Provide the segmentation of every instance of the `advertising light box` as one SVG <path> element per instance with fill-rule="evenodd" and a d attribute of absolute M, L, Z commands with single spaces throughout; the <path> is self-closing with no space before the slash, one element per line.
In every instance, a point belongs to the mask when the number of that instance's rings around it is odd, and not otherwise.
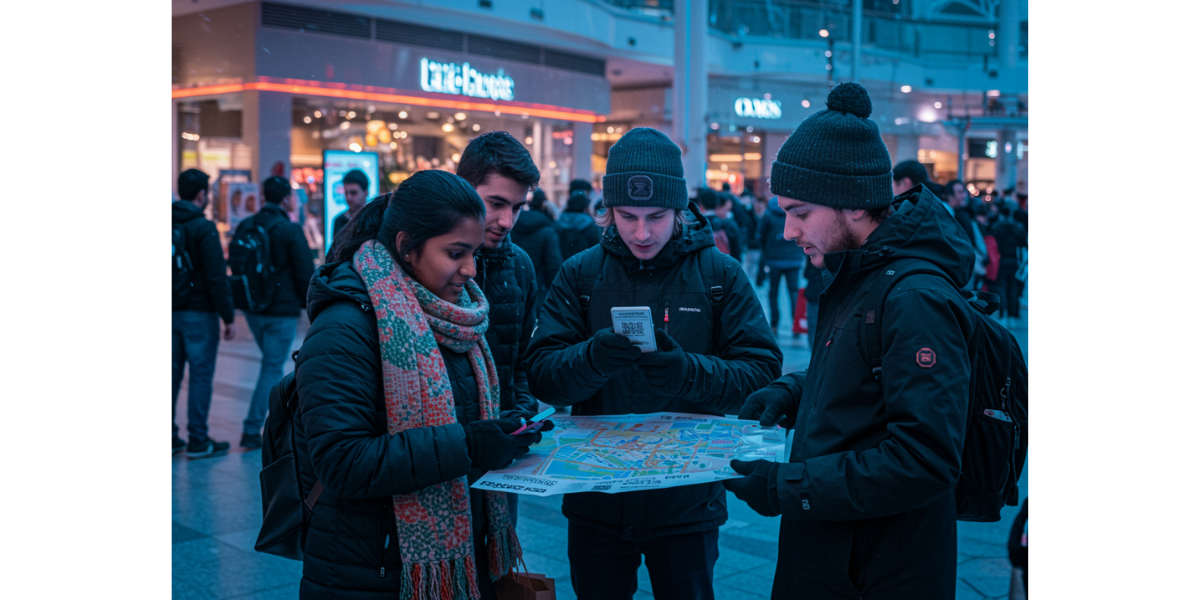
<path fill-rule="evenodd" d="M 369 182 L 367 193 L 368 201 L 379 194 L 379 177 L 378 173 L 379 159 L 377 153 L 334 150 L 323 150 L 324 186 L 324 230 L 325 250 L 328 255 L 333 239 L 333 224 L 335 219 L 348 209 L 343 192 L 342 179 L 350 170 L 358 169 L 364 172 Z"/>

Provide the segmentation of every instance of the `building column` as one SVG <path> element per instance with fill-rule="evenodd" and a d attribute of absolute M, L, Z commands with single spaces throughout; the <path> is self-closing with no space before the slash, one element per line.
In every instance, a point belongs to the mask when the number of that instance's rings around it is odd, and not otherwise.
<path fill-rule="evenodd" d="M 594 150 L 591 136 L 593 131 L 592 123 L 575 122 L 573 126 L 573 145 L 572 178 L 592 182 L 592 155 Z"/>
<path fill-rule="evenodd" d="M 1015 187 L 1017 175 L 1017 162 L 1016 158 L 1017 144 L 1016 130 L 1009 128 L 1003 128 L 997 132 L 997 144 L 995 164 L 996 168 L 995 187 L 998 192 Z"/>
<path fill-rule="evenodd" d="M 1001 67 L 1005 69 L 1013 69 L 1017 67 L 1019 60 L 1019 0 L 1002 0 L 999 12 L 999 18 L 1000 22 L 997 42 L 1000 50 L 1000 59 Z"/>
<path fill-rule="evenodd" d="M 673 133 L 674 141 L 681 149 L 685 178 L 690 189 L 705 185 L 707 126 L 706 122 L 708 91 L 707 66 L 705 60 L 705 49 L 708 29 L 706 0 L 675 3 L 675 47 L 674 56 Z"/>
<path fill-rule="evenodd" d="M 290 176 L 291 135 L 292 123 L 292 97 L 289 93 L 254 91 L 248 90 L 243 92 L 242 128 L 243 142 L 250 147 L 251 157 L 252 181 L 260 183 L 270 176 L 273 166 L 277 163 L 283 163 L 285 178 Z"/>
<path fill-rule="evenodd" d="M 919 135 L 909 134 L 900 134 L 896 136 L 896 154 L 892 157 L 893 166 L 898 163 L 907 160 L 918 160 L 920 141 Z"/>
<path fill-rule="evenodd" d="M 178 118 L 179 107 L 177 101 L 173 99 L 171 101 L 171 153 L 172 171 L 171 188 L 175 193 L 175 198 L 179 197 L 177 187 L 180 172 L 180 163 L 181 159 L 180 146 L 181 133 L 179 129 Z"/>

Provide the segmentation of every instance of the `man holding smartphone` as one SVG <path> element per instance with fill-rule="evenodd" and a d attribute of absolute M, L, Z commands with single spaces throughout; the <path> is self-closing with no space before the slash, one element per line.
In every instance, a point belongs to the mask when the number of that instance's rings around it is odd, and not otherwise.
<path fill-rule="evenodd" d="M 679 148 L 661 132 L 637 127 L 622 137 L 610 150 L 603 190 L 605 211 L 597 222 L 605 229 L 601 243 L 565 261 L 539 313 L 538 326 L 525 356 L 531 393 L 554 406 L 572 406 L 575 415 L 603 415 L 673 412 L 721 415 L 738 413 L 746 396 L 766 385 L 781 372 L 782 356 L 746 274 L 736 260 L 715 248 L 711 226 L 688 197 Z M 569 521 L 568 546 L 572 584 L 580 600 L 630 598 L 637 589 L 637 570 L 644 556 L 655 598 L 713 599 L 713 569 L 717 556 L 718 528 L 727 518 L 724 488 L 711 484 L 613 494 L 592 492 L 564 495 L 563 512 Z M 611 308 L 649 306 L 656 350 L 645 353 L 628 338 L 613 331 Z"/>

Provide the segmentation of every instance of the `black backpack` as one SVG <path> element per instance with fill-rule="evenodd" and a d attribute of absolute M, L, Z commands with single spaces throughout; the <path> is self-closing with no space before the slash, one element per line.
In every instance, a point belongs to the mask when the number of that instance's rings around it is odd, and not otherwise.
<path fill-rule="evenodd" d="M 1028 374 L 1026 362 L 1016 339 L 1008 330 L 989 317 L 998 307 L 998 297 L 992 293 L 959 291 L 974 309 L 975 332 L 967 343 L 971 364 L 969 417 L 962 459 L 962 471 L 955 488 L 957 520 L 964 521 L 995 522 L 999 519 L 1002 506 L 1016 506 L 1018 502 L 1018 480 L 1023 470 L 1028 450 Z M 950 281 L 946 274 L 931 263 L 917 259 L 902 259 L 894 262 L 876 276 L 864 305 L 864 326 L 861 330 L 863 356 L 879 380 L 882 370 L 881 334 L 884 302 L 891 289 L 903 278 L 920 273 L 937 275 Z"/>
<path fill-rule="evenodd" d="M 230 244 L 228 264 L 232 273 L 231 286 L 235 308 L 250 312 L 263 312 L 271 303 L 279 286 L 279 281 L 271 258 L 270 235 L 274 229 L 286 221 L 279 219 L 265 227 L 260 222 L 260 215 L 256 215 L 239 226 Z"/>
<path fill-rule="evenodd" d="M 183 223 L 173 223 L 172 252 L 172 309 L 185 309 L 194 286 L 193 278 L 194 270 L 187 248 L 187 237 Z"/>
<path fill-rule="evenodd" d="M 263 506 L 263 523 L 254 547 L 257 551 L 295 560 L 303 560 L 303 549 L 312 511 L 324 489 L 319 480 L 307 494 L 303 491 L 299 465 L 296 460 L 294 423 L 293 418 L 298 398 L 295 380 L 295 370 L 282 377 L 270 392 L 268 413 L 264 430 L 261 458 L 263 466 L 259 473 Z M 297 358 L 298 351 L 293 353 L 293 360 Z"/>

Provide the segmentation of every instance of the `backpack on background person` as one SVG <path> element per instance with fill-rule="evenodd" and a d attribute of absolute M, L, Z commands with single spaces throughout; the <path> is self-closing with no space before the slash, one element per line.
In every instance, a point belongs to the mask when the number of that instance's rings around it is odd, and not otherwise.
<path fill-rule="evenodd" d="M 270 304 L 280 284 L 271 258 L 270 235 L 275 228 L 288 221 L 279 219 L 265 227 L 260 223 L 259 214 L 240 224 L 230 244 L 228 264 L 233 275 L 230 281 L 235 308 L 251 312 L 261 312 Z"/>
<path fill-rule="evenodd" d="M 725 254 L 731 255 L 731 246 L 728 234 L 723 230 L 714 230 L 713 235 L 715 244 L 718 249 Z"/>
<path fill-rule="evenodd" d="M 172 250 L 172 309 L 182 309 L 186 307 L 194 286 L 192 278 L 194 273 L 194 267 L 187 249 L 187 239 L 183 223 L 173 223 Z"/>
<path fill-rule="evenodd" d="M 961 464 L 961 474 L 954 491 L 958 521 L 994 522 L 999 520 L 1002 506 L 1016 506 L 1018 502 L 1018 481 L 1023 470 L 1028 448 L 1028 368 L 1020 347 L 1014 335 L 989 316 L 999 307 L 999 298 L 992 293 L 959 291 L 973 308 L 974 332 L 968 342 L 971 366 L 969 415 Z M 934 265 L 919 259 L 900 259 L 876 275 L 867 296 L 861 331 L 863 359 L 872 366 L 877 381 L 881 378 L 882 368 L 881 344 L 884 314 L 883 309 L 888 294 L 897 283 L 907 276 L 922 273 L 949 278 Z M 927 360 L 937 360 L 931 350 Z M 918 353 L 917 361 L 924 358 Z"/>

